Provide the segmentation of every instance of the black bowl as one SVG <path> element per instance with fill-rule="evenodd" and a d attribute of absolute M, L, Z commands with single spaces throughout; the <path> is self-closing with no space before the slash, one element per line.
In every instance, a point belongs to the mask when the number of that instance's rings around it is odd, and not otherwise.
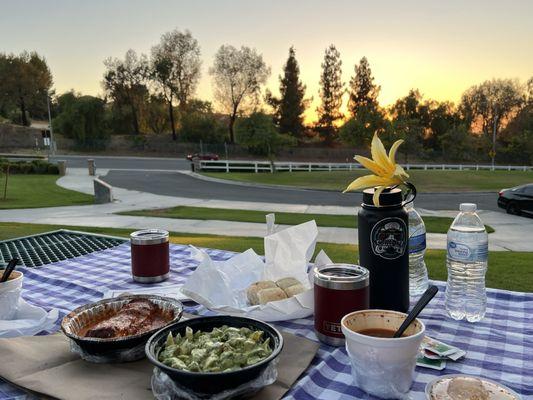
<path fill-rule="evenodd" d="M 210 317 L 200 317 L 178 322 L 162 329 L 153 335 L 147 342 L 145 349 L 148 360 L 172 379 L 178 385 L 203 394 L 215 394 L 224 390 L 237 387 L 258 377 L 279 355 L 283 347 L 283 338 L 277 329 L 266 323 L 250 318 L 231 316 L 214 316 Z M 270 345 L 272 349 L 270 356 L 256 364 L 235 371 L 225 372 L 190 372 L 169 367 L 158 360 L 158 356 L 170 331 L 174 336 L 178 333 L 184 335 L 186 327 L 192 328 L 195 332 L 199 330 L 208 332 L 215 328 L 224 325 L 238 328 L 243 327 L 263 331 L 263 339 L 270 338 Z"/>
<path fill-rule="evenodd" d="M 101 313 L 111 310 L 116 311 L 132 300 L 141 299 L 149 300 L 164 311 L 171 311 L 175 316 L 166 326 L 179 321 L 183 312 L 183 306 L 178 300 L 154 295 L 129 295 L 105 299 L 76 308 L 63 318 L 61 325 L 61 330 L 75 345 L 71 348 L 84 359 L 93 362 L 122 362 L 139 360 L 145 356 L 144 347 L 149 337 L 162 328 L 153 329 L 139 334 L 116 338 L 101 338 L 80 336 L 80 331 L 86 326 L 96 320 Z"/>

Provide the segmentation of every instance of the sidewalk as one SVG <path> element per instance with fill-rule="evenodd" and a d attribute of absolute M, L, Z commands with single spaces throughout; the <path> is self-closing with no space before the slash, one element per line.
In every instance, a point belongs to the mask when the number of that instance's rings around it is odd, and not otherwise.
<path fill-rule="evenodd" d="M 228 201 L 208 199 L 195 199 L 157 195 L 118 188 L 113 188 L 116 201 L 110 204 L 15 210 L 0 210 L 0 222 L 12 222 L 118 228 L 135 229 L 157 227 L 176 232 L 223 235 L 263 237 L 266 233 L 266 224 L 224 221 L 209 221 L 118 215 L 114 213 L 125 211 L 173 207 L 178 205 L 201 207 L 239 209 L 284 212 L 293 212 L 353 215 L 355 219 L 358 209 L 349 207 L 317 206 Z M 489 236 L 490 250 L 497 251 L 513 250 L 518 251 L 533 251 L 533 241 L 530 236 L 533 231 L 533 221 L 527 218 L 517 217 L 495 212 L 482 212 L 481 216 L 486 223 L 494 227 L 497 231 Z M 93 194 L 93 178 L 87 175 L 87 169 L 69 168 L 68 175 L 58 180 L 60 186 L 89 194 Z M 357 244 L 357 229 L 326 227 L 319 227 L 318 241 L 345 244 Z M 429 233 L 427 235 L 428 249 L 446 249 L 446 235 Z M 441 212 L 422 210 L 422 215 L 455 216 L 456 211 L 447 211 Z M 105 175 L 108 171 L 99 169 L 98 173 Z"/>

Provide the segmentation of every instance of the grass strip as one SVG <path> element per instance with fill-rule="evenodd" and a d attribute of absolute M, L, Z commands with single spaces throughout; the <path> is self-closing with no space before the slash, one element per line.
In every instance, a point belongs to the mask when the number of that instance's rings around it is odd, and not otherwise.
<path fill-rule="evenodd" d="M 533 171 L 495 171 L 455 170 L 451 171 L 435 170 L 410 170 L 409 172 L 411 182 L 416 186 L 419 192 L 451 192 L 474 191 L 497 191 L 533 181 Z M 349 183 L 358 177 L 369 174 L 367 170 L 354 170 L 352 171 L 329 171 L 260 173 L 235 172 L 225 173 L 204 173 L 204 175 L 222 179 L 265 184 L 283 185 L 297 187 L 340 191 L 344 190 Z"/>
<path fill-rule="evenodd" d="M 489 252 L 489 265 L 486 277 L 486 287 L 526 292 L 533 292 L 533 253 L 527 252 L 502 252 Z M 213 235 L 201 235 L 171 232 L 170 239 L 172 243 L 182 244 L 240 252 L 252 248 L 259 254 L 264 253 L 263 239 L 254 237 L 237 237 Z M 128 229 L 101 228 L 12 223 L 0 223 L 0 240 L 40 233 L 60 229 L 69 229 L 110 235 L 127 237 L 132 230 Z M 325 250 L 331 259 L 337 262 L 358 263 L 358 249 L 356 245 L 323 243 L 318 242 L 315 253 L 321 249 Z M 446 280 L 447 272 L 445 261 L 446 255 L 445 250 L 428 250 L 425 258 L 430 278 L 437 280 Z"/>
<path fill-rule="evenodd" d="M 15 174 L 9 176 L 8 181 L 7 197 L 4 201 L 3 196 L 5 175 L 0 176 L 0 209 L 10 209 L 33 208 L 64 206 L 93 204 L 94 200 L 93 196 L 60 187 L 56 183 L 59 177 L 56 175 L 23 175 Z"/>
<path fill-rule="evenodd" d="M 119 213 L 123 215 L 156 217 L 182 219 L 215 220 L 260 223 L 265 223 L 265 215 L 274 211 L 266 211 L 244 210 L 211 208 L 201 207 L 177 206 L 177 207 L 161 209 L 128 211 Z M 276 223 L 286 225 L 297 225 L 308 221 L 314 219 L 318 226 L 325 227 L 357 228 L 357 219 L 356 215 L 342 215 L 299 213 L 275 212 L 276 216 Z M 423 219 L 426 226 L 426 231 L 430 233 L 446 233 L 454 218 L 445 217 L 425 216 Z M 495 232 L 492 227 L 486 226 L 488 233 Z"/>

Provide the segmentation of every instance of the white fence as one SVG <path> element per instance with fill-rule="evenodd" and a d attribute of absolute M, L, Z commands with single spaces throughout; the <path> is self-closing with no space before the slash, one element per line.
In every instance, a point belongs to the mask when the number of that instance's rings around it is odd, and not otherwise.
<path fill-rule="evenodd" d="M 310 162 L 274 162 L 274 167 L 270 161 L 249 161 L 233 160 L 207 161 L 203 160 L 199 162 L 199 170 L 209 172 L 262 172 L 287 171 L 291 172 L 296 171 L 324 171 L 357 170 L 363 168 L 359 163 L 332 163 Z M 533 166 L 495 166 L 479 164 L 401 164 L 407 170 L 415 169 L 420 170 L 501 170 L 511 171 L 513 170 L 522 171 L 533 171 Z"/>

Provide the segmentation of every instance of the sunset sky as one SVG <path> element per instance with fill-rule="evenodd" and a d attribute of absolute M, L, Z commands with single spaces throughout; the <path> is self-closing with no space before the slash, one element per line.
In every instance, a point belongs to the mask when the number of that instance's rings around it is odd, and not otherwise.
<path fill-rule="evenodd" d="M 109 56 L 122 57 L 129 47 L 148 55 L 151 47 L 158 42 L 161 34 L 174 28 L 189 29 L 200 43 L 203 62 L 203 73 L 197 96 L 203 99 L 211 99 L 211 81 L 207 72 L 217 48 L 222 44 L 243 45 L 257 48 L 273 71 L 267 86 L 277 92 L 278 80 L 290 46 L 294 44 L 301 71 L 301 78 L 307 86 L 307 96 L 315 98 L 307 116 L 311 120 L 318 102 L 318 82 L 324 49 L 331 43 L 336 45 L 342 56 L 344 81 L 348 82 L 355 64 L 363 55 L 368 58 L 377 82 L 382 87 L 380 100 L 383 106 L 406 94 L 410 88 L 417 88 L 428 98 L 456 101 L 467 87 L 491 78 L 517 78 L 524 81 L 533 75 L 533 0 L 517 1 L 355 1 L 270 0 L 266 1 L 243 0 L 135 1 L 130 0 L 54 1 L 50 0 L 30 1 L 2 1 L 0 20 L 0 52 L 20 52 L 24 50 L 35 50 L 46 57 L 54 77 L 54 87 L 58 93 L 71 89 L 90 95 L 102 94 L 101 81 L 104 69 L 103 60 Z"/>

